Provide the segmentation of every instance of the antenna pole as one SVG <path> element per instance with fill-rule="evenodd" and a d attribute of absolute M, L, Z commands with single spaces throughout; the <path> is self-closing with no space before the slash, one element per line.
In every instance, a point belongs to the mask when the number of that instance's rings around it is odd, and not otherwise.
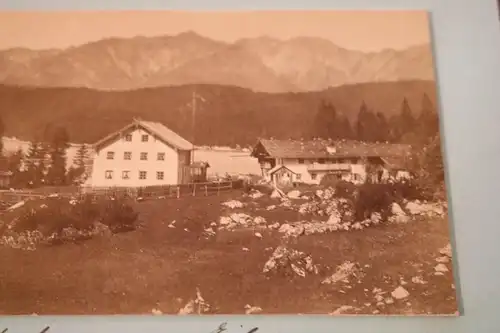
<path fill-rule="evenodd" d="M 197 92 L 193 91 L 192 98 L 192 136 L 192 140 L 193 146 L 195 143 L 195 126 L 196 108 L 196 93 Z"/>

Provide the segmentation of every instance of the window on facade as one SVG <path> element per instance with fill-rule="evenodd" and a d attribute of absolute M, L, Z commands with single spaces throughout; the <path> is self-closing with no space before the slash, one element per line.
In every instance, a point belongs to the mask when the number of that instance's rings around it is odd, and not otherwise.
<path fill-rule="evenodd" d="M 160 171 L 158 172 L 157 173 L 157 180 L 163 180 L 164 178 L 164 172 Z"/>
<path fill-rule="evenodd" d="M 144 180 L 145 180 L 147 176 L 147 172 L 145 171 L 139 171 L 139 179 Z"/>
<path fill-rule="evenodd" d="M 356 173 L 352 175 L 354 176 L 353 177 L 354 181 L 361 181 L 361 175 Z"/>
<path fill-rule="evenodd" d="M 114 159 L 114 152 L 109 151 L 111 152 L 107 152 L 107 159 L 110 160 Z"/>
<path fill-rule="evenodd" d="M 157 160 L 162 161 L 166 160 L 165 159 L 165 153 L 158 153 L 157 156 Z"/>
<path fill-rule="evenodd" d="M 140 160 L 147 160 L 148 154 L 147 152 L 141 152 L 140 155 Z"/>
<path fill-rule="evenodd" d="M 296 176 L 296 180 L 300 181 L 301 179 L 301 174 L 297 174 Z"/>
<path fill-rule="evenodd" d="M 113 171 L 109 170 L 106 170 L 105 173 L 105 179 L 112 179 L 113 177 Z"/>
<path fill-rule="evenodd" d="M 311 179 L 314 180 L 318 179 L 317 178 L 317 174 L 313 173 L 311 175 Z"/>
<path fill-rule="evenodd" d="M 149 138 L 149 136 L 147 135 L 142 135 L 141 140 L 143 142 L 148 142 Z"/>
<path fill-rule="evenodd" d="M 131 160 L 132 154 L 132 152 L 124 152 L 124 160 Z"/>
<path fill-rule="evenodd" d="M 325 159 L 318 159 L 318 163 L 320 164 L 324 164 L 325 163 Z"/>
<path fill-rule="evenodd" d="M 298 159 L 298 163 L 300 164 L 304 164 L 305 163 L 304 159 Z"/>
<path fill-rule="evenodd" d="M 122 179 L 129 179 L 130 177 L 130 171 L 122 171 Z"/>
<path fill-rule="evenodd" d="M 132 134 L 129 134 L 125 135 L 125 141 L 130 142 L 132 141 Z"/>

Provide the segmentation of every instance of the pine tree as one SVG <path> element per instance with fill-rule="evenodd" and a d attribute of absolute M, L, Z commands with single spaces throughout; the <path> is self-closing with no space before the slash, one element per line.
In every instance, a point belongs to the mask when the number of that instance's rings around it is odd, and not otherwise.
<path fill-rule="evenodd" d="M 322 101 L 319 107 L 314 120 L 312 132 L 312 137 L 316 137 L 324 139 L 330 139 L 334 133 L 336 127 L 335 123 L 337 119 L 337 113 L 335 107 L 328 102 Z"/>
<path fill-rule="evenodd" d="M 389 124 L 384 114 L 380 112 L 377 112 L 376 117 L 376 124 L 377 122 L 376 131 L 376 141 L 380 142 L 384 142 L 389 141 L 390 132 L 389 125 Z"/>
<path fill-rule="evenodd" d="M 61 127 L 55 127 L 52 132 L 52 138 L 49 143 L 50 164 L 47 175 L 47 181 L 49 185 L 59 186 L 66 185 L 67 181 L 66 172 L 66 151 L 69 146 L 69 136 L 65 128 Z"/>
<path fill-rule="evenodd" d="M 415 119 L 413 115 L 407 99 L 405 97 L 402 105 L 401 112 L 399 121 L 399 125 L 401 129 L 402 135 L 407 135 L 415 132 L 417 128 L 416 127 L 417 124 Z"/>
<path fill-rule="evenodd" d="M 69 167 L 67 178 L 68 178 L 68 183 L 73 184 L 79 184 L 85 181 L 86 163 L 88 156 L 88 150 L 86 145 L 82 144 L 78 149 L 75 157 L 73 162 L 74 166 Z"/>
<path fill-rule="evenodd" d="M 363 101 L 358 114 L 356 125 L 356 135 L 358 140 L 362 141 L 366 141 L 368 134 L 368 129 L 367 116 L 369 111 L 368 110 L 366 103 Z"/>
<path fill-rule="evenodd" d="M 24 173 L 22 169 L 23 165 L 24 154 L 22 149 L 18 149 L 15 153 L 10 154 L 7 158 L 8 169 L 12 174 L 10 183 L 12 187 L 23 187 L 26 185 L 24 179 Z"/>
<path fill-rule="evenodd" d="M 418 133 L 420 138 L 423 142 L 427 142 L 439 133 L 439 118 L 435 107 L 427 94 L 424 94 L 422 99 L 421 112 L 418 121 L 419 125 L 419 129 Z"/>
<path fill-rule="evenodd" d="M 30 143 L 30 146 L 26 155 L 26 165 L 27 169 L 26 171 L 27 175 L 26 176 L 28 183 L 32 186 L 37 187 L 43 184 L 45 176 L 46 168 L 45 160 L 46 158 L 45 153 L 43 149 L 43 144 L 39 142 L 34 141 Z"/>

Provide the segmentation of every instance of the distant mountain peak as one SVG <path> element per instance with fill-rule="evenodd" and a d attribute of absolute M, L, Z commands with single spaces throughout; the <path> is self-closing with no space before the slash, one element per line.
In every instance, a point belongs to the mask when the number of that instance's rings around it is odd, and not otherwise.
<path fill-rule="evenodd" d="M 381 51 L 366 53 L 343 48 L 324 38 L 318 37 L 298 36 L 283 40 L 266 35 L 253 38 L 242 38 L 232 43 L 219 41 L 204 36 L 193 30 L 187 30 L 177 34 L 151 37 L 137 36 L 129 38 L 111 37 L 60 50 L 46 50 L 38 51 L 21 48 L 0 51 L 0 83 L 11 85 L 22 85 L 42 87 L 85 87 L 104 90 L 126 90 L 151 87 L 201 83 L 210 84 L 234 85 L 258 91 L 275 92 L 320 90 L 341 85 L 358 83 L 422 79 L 433 80 L 432 55 L 430 45 L 418 45 L 405 50 L 385 49 Z"/>

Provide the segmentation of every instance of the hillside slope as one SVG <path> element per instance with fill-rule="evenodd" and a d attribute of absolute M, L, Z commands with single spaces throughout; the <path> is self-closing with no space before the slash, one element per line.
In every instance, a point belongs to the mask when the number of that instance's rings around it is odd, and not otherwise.
<path fill-rule="evenodd" d="M 308 135 L 320 103 L 327 100 L 352 121 L 356 118 L 363 100 L 372 111 L 384 113 L 388 117 L 399 113 L 403 99 L 406 97 L 413 112 L 418 115 L 423 94 L 426 93 L 435 103 L 436 95 L 434 81 L 405 81 L 403 82 L 375 83 L 348 85 L 316 92 L 298 93 L 257 93 L 246 89 L 217 85 L 193 85 L 110 92 L 93 90 L 82 88 L 31 88 L 0 86 L 0 114 L 6 125 L 6 135 L 29 140 L 39 138 L 47 124 L 56 124 L 65 126 L 69 131 L 72 142 L 93 142 L 128 123 L 135 117 L 162 122 L 188 139 L 193 140 L 190 102 L 194 90 L 204 98 L 206 102 L 199 102 L 196 117 L 194 142 L 199 145 L 229 145 L 254 143 L 257 137 L 298 138 Z"/>

